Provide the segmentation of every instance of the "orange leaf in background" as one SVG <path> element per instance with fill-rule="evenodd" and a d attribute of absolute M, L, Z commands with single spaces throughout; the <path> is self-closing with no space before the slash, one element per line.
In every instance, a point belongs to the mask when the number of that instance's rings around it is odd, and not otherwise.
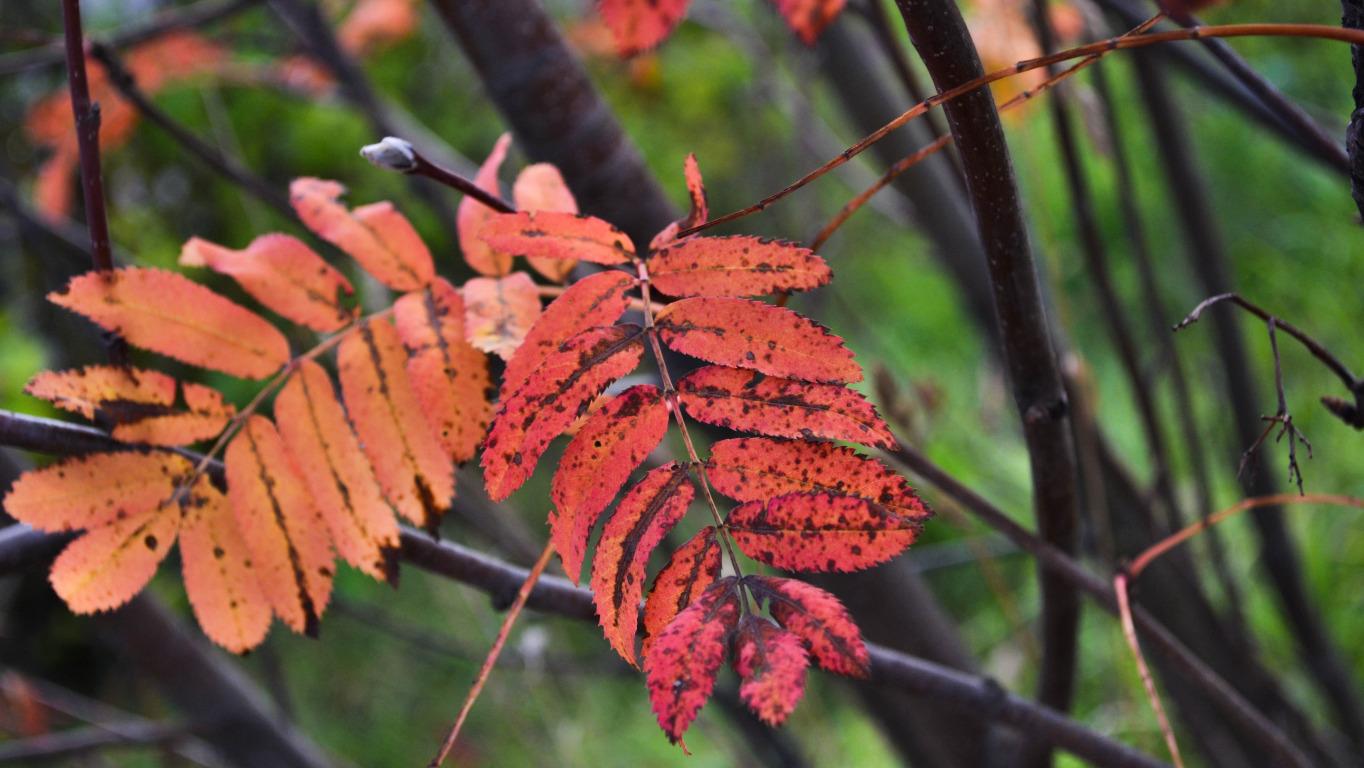
<path fill-rule="evenodd" d="M 247 378 L 262 379 L 274 373 L 290 359 L 287 339 L 265 319 L 181 275 L 159 269 L 127 267 L 109 273 L 91 272 L 72 278 L 64 293 L 50 293 L 48 298 L 55 303 L 89 318 L 104 328 L 122 335 L 129 343 L 193 365 Z"/>
<path fill-rule="evenodd" d="M 712 692 L 718 671 L 725 657 L 726 639 L 738 620 L 740 612 L 735 577 L 728 577 L 713 583 L 658 636 L 643 664 L 646 673 L 651 702 L 660 726 L 673 744 L 678 742 Z"/>
<path fill-rule="evenodd" d="M 469 266 L 482 275 L 492 277 L 501 277 L 511 273 L 512 255 L 495 251 L 478 235 L 483 226 L 495 215 L 496 211 L 465 195 L 457 209 L 457 227 L 461 249 Z M 474 182 L 478 187 L 495 196 L 500 196 L 497 173 L 511 143 L 511 133 L 504 133 L 498 139 L 488 157 L 475 176 Z"/>
<path fill-rule="evenodd" d="M 678 394 L 688 414 L 703 422 L 736 430 L 782 437 L 846 440 L 876 447 L 894 447 L 894 438 L 871 404 L 859 393 L 841 386 L 809 383 L 766 376 L 759 372 L 751 372 L 717 366 L 710 366 L 693 371 L 677 383 Z"/>
<path fill-rule="evenodd" d="M 629 306 L 630 298 L 627 292 L 638 284 L 637 278 L 623 271 L 608 270 L 590 275 L 568 287 L 562 294 L 548 305 L 508 361 L 503 378 L 501 399 L 503 399 L 552 352 L 571 337 L 589 328 L 612 324 L 621 317 Z"/>
<path fill-rule="evenodd" d="M 650 385 L 638 385 L 623 392 L 588 417 L 565 451 L 553 480 L 551 494 L 557 513 L 550 512 L 551 539 L 563 562 L 565 572 L 574 583 L 578 583 L 585 551 L 593 525 L 637 467 L 662 440 L 668 427 L 668 414 L 660 388 Z"/>
<path fill-rule="evenodd" d="M 320 332 L 336 331 L 355 319 L 355 310 L 344 307 L 340 298 L 354 293 L 351 284 L 341 273 L 300 240 L 288 235 L 275 233 L 257 237 L 245 250 L 232 250 L 195 237 L 184 244 L 179 261 L 180 265 L 206 267 L 222 274 L 232 276 L 244 290 L 263 305 L 290 321 Z"/>
<path fill-rule="evenodd" d="M 350 419 L 388 499 L 400 514 L 420 526 L 433 529 L 449 506 L 455 492 L 453 466 L 427 418 L 406 373 L 406 355 L 396 329 L 389 322 L 378 320 L 367 322 L 341 342 L 338 351 L 339 378 Z"/>
<path fill-rule="evenodd" d="M 598 0 L 598 10 L 615 35 L 618 53 L 622 58 L 629 57 L 656 47 L 669 36 L 685 15 L 690 0 Z"/>
<path fill-rule="evenodd" d="M 384 47 L 402 41 L 416 31 L 419 22 L 415 0 L 359 0 L 337 30 L 337 41 L 343 49 L 357 58 Z"/>
<path fill-rule="evenodd" d="M 557 259 L 580 260 L 606 265 L 624 264 L 635 258 L 634 244 L 626 234 L 606 221 L 592 216 L 551 211 L 527 211 L 494 215 L 478 234 L 491 248 L 511 254 Z"/>
<path fill-rule="evenodd" d="M 717 540 L 717 529 L 713 526 L 707 526 L 672 554 L 669 561 L 657 575 L 645 605 L 643 618 L 644 632 L 641 657 L 647 658 L 656 639 L 681 611 L 691 604 L 701 592 L 719 576 L 721 568 L 721 550 Z"/>
<path fill-rule="evenodd" d="M 77 153 L 63 148 L 51 155 L 38 169 L 33 188 L 33 200 L 34 208 L 43 219 L 49 222 L 56 222 L 69 218 L 74 208 L 75 190 L 73 179 L 79 166 L 79 158 Z"/>
<path fill-rule="evenodd" d="M 368 272 L 385 285 L 399 291 L 417 290 L 425 286 L 434 277 L 434 264 L 429 251 L 408 220 L 387 202 L 373 203 L 350 211 L 337 200 L 346 191 L 344 186 L 334 181 L 306 177 L 293 180 L 290 187 L 291 201 L 300 218 L 308 228 L 352 257 Z"/>
<path fill-rule="evenodd" d="M 473 278 L 466 282 L 462 290 L 465 307 L 465 324 L 467 340 L 476 348 L 509 360 L 520 347 L 541 314 L 539 290 L 528 274 L 519 271 L 500 278 Z"/>
<path fill-rule="evenodd" d="M 865 678 L 870 676 L 871 661 L 859 630 L 844 606 L 831 594 L 812 585 L 796 580 L 750 574 L 743 579 L 759 599 L 768 598 L 769 612 L 780 625 L 803 638 L 812 660 L 825 670 L 847 676 Z"/>
<path fill-rule="evenodd" d="M 859 455 L 852 449 L 830 443 L 816 443 L 800 440 L 776 440 L 764 438 L 739 438 L 715 442 L 706 465 L 706 476 L 712 487 L 719 493 L 742 502 L 760 501 L 791 493 L 828 491 L 858 496 L 876 503 L 899 517 L 924 521 L 933 514 L 902 477 L 875 459 Z"/>
<path fill-rule="evenodd" d="M 150 580 L 176 538 L 180 522 L 179 509 L 167 504 L 93 528 L 66 547 L 53 563 L 49 579 L 57 593 L 74 613 L 90 613 L 117 608 L 135 596 Z"/>
<path fill-rule="evenodd" d="M 184 481 L 193 472 L 193 464 L 183 456 L 171 452 L 147 450 L 91 454 L 67 457 L 51 465 L 25 473 L 14 483 L 4 500 L 5 511 L 14 518 L 39 530 L 55 532 L 97 527 L 156 509 L 171 498 L 178 484 Z"/>
<path fill-rule="evenodd" d="M 861 369 L 841 339 L 810 319 L 788 309 L 746 299 L 728 298 L 690 298 L 671 303 L 656 316 L 655 324 L 662 341 L 676 351 L 714 363 L 756 370 L 766 374 L 822 383 L 856 382 L 863 379 Z"/>
<path fill-rule="evenodd" d="M 647 262 L 651 284 L 663 293 L 672 296 L 756 296 L 808 290 L 822 286 L 831 280 L 832 272 L 822 258 L 807 249 L 791 243 L 746 236 L 725 237 L 691 237 L 661 248 Z"/>
<path fill-rule="evenodd" d="M 437 277 L 424 291 L 407 294 L 399 298 L 394 307 L 395 326 L 409 356 L 406 369 L 413 388 L 429 421 L 434 425 L 448 456 L 461 465 L 472 458 L 484 436 L 492 415 L 492 407 L 489 398 L 492 385 L 486 355 L 466 342 L 464 302 L 455 288 L 443 278 Z"/>
<path fill-rule="evenodd" d="M 778 11 L 782 15 L 790 29 L 808 46 L 813 46 L 821 31 L 837 17 L 844 7 L 846 0 L 772 0 Z"/>
<path fill-rule="evenodd" d="M 24 391 L 69 411 L 77 412 L 112 429 L 112 436 L 123 442 L 173 446 L 183 445 L 210 438 L 220 433 L 235 413 L 235 407 L 224 403 L 221 394 L 207 387 L 189 382 L 182 384 L 188 411 L 174 408 L 177 384 L 171 376 L 152 370 L 106 366 L 88 366 L 82 369 L 59 372 L 40 372 L 26 386 Z"/>
<path fill-rule="evenodd" d="M 734 669 L 741 676 L 740 697 L 764 722 L 773 727 L 781 726 L 803 696 L 809 661 L 808 655 L 799 636 L 774 624 L 769 620 L 750 613 L 741 618 L 734 642 Z"/>
<path fill-rule="evenodd" d="M 591 329 L 572 338 L 547 357 L 503 403 L 485 443 L 482 463 L 487 490 L 492 500 L 502 500 L 526 481 L 549 442 L 571 425 L 606 387 L 635 368 L 643 354 L 643 328 L 629 324 Z"/>
<path fill-rule="evenodd" d="M 396 575 L 399 532 L 394 515 L 336 396 L 329 377 L 319 364 L 307 361 L 280 391 L 275 400 L 274 411 L 280 434 L 325 521 L 338 554 L 347 562 L 376 579 L 391 581 Z"/>
<path fill-rule="evenodd" d="M 548 163 L 538 163 L 526 167 L 519 174 L 513 186 L 513 199 L 517 207 L 524 211 L 555 211 L 577 214 L 579 210 L 575 199 L 556 166 Z M 576 260 L 555 259 L 532 256 L 528 258 L 529 265 L 542 275 L 557 283 L 565 283 L 576 264 Z"/>
<path fill-rule="evenodd" d="M 672 462 L 650 472 L 627 493 L 606 525 L 596 550 L 591 585 L 599 619 L 607 640 L 627 662 L 636 667 L 635 647 L 639 605 L 642 597 L 648 557 L 687 510 L 696 492 L 689 481 L 691 468 L 688 463 Z"/>
<path fill-rule="evenodd" d="M 208 637 L 231 652 L 241 654 L 260 644 L 267 634 L 272 616 L 271 605 L 262 588 L 253 565 L 252 554 L 243 537 L 226 496 L 215 488 L 207 478 L 201 477 L 182 505 L 183 515 L 179 539 L 184 582 L 189 601 L 201 627 Z"/>
<path fill-rule="evenodd" d="M 809 572 L 844 572 L 858 570 L 889 560 L 912 544 L 921 529 L 921 523 L 893 515 L 880 505 L 860 497 L 827 492 L 794 493 L 771 499 L 747 502 L 732 510 L 725 523 L 739 549 L 752 558 L 785 570 Z"/>
<path fill-rule="evenodd" d="M 231 506 L 257 572 L 260 585 L 277 616 L 297 632 L 316 637 L 320 615 L 329 600 L 334 572 L 330 538 L 323 518 L 273 424 L 263 416 L 253 415 L 227 446 L 224 459 Z"/>

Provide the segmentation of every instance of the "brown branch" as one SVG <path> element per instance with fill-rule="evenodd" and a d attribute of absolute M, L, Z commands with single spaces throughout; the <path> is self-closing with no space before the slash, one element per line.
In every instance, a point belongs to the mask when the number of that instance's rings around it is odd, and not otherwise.
<path fill-rule="evenodd" d="M 500 213 L 514 213 L 518 209 L 495 194 L 488 192 L 472 181 L 431 161 L 416 151 L 410 142 L 397 137 L 390 136 L 377 143 L 362 148 L 359 153 L 375 166 L 383 169 L 430 179 L 476 199 L 484 205 Z"/>

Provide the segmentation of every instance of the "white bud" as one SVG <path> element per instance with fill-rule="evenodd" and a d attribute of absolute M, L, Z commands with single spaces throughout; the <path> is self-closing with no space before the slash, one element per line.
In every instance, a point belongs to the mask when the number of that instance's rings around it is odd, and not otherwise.
<path fill-rule="evenodd" d="M 390 136 L 384 138 L 381 142 L 365 146 L 360 151 L 361 156 L 379 168 L 401 172 L 408 172 L 416 168 L 415 153 L 411 144 L 407 141 L 400 138 Z"/>

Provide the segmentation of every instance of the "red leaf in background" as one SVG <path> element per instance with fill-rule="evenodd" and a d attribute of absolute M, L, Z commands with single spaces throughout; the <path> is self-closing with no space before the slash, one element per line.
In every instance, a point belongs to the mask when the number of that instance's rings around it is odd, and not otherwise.
<path fill-rule="evenodd" d="M 501 277 L 510 273 L 512 265 L 512 255 L 498 252 L 487 245 L 479 235 L 481 229 L 497 212 L 468 196 L 464 196 L 457 210 L 457 225 L 460 247 L 466 261 L 472 269 L 484 276 Z M 511 133 L 504 133 L 498 139 L 489 155 L 474 178 L 474 183 L 486 192 L 499 197 L 498 171 L 511 142 Z"/>
<path fill-rule="evenodd" d="M 460 464 L 472 459 L 493 415 L 489 395 L 492 385 L 486 355 L 466 341 L 465 321 L 466 307 L 457 290 L 445 278 L 437 277 L 425 290 L 404 295 L 394 304 L 394 322 L 409 356 L 406 369 L 413 388 L 429 421 L 433 424 L 449 457 Z"/>
<path fill-rule="evenodd" d="M 515 213 L 497 214 L 480 230 L 479 235 L 491 248 L 511 254 L 559 259 L 580 260 L 606 265 L 624 264 L 635 258 L 634 245 L 626 234 L 606 221 L 591 216 L 551 211 L 530 211 Z"/>
<path fill-rule="evenodd" d="M 765 374 L 823 383 L 857 382 L 862 379 L 861 369 L 841 340 L 813 321 L 787 309 L 746 299 L 728 298 L 690 298 L 671 303 L 658 314 L 655 324 L 663 341 L 676 351 L 722 365 L 758 370 Z"/>
<path fill-rule="evenodd" d="M 210 438 L 220 433 L 235 413 L 235 407 L 224 403 L 221 394 L 204 386 L 188 382 L 182 384 L 187 410 L 177 409 L 175 403 L 177 383 L 171 376 L 152 370 L 106 366 L 88 366 L 82 369 L 59 372 L 41 371 L 25 386 L 25 392 L 112 428 L 111 435 L 122 442 L 172 446 L 183 445 Z"/>
<path fill-rule="evenodd" d="M 196 617 L 206 636 L 233 653 L 246 653 L 265 639 L 272 617 L 272 609 L 256 575 L 251 554 L 226 497 L 202 476 L 182 505 L 183 517 L 179 538 L 184 582 L 188 598 Z"/>
<path fill-rule="evenodd" d="M 541 314 L 539 290 L 528 274 L 519 271 L 500 278 L 483 277 L 470 279 L 463 287 L 462 293 L 465 304 L 466 339 L 477 349 L 495 354 L 507 361 L 511 358 L 523 342 Z"/>
<path fill-rule="evenodd" d="M 647 263 L 652 286 L 668 296 L 758 296 L 779 293 L 810 290 L 826 284 L 832 279 L 832 272 L 823 259 L 810 250 L 791 243 L 748 236 L 690 237 L 665 246 L 656 251 Z"/>
<path fill-rule="evenodd" d="M 816 443 L 798 440 L 778 440 L 754 437 L 718 441 L 711 446 L 711 455 L 706 464 L 707 479 L 717 492 L 742 502 L 765 500 L 790 493 L 828 491 L 863 497 L 904 518 L 925 520 L 933 514 L 903 478 L 875 459 L 859 455 L 852 449 L 830 443 Z"/>
<path fill-rule="evenodd" d="M 171 498 L 177 486 L 193 473 L 193 464 L 183 456 L 166 451 L 126 451 L 72 456 L 41 468 L 24 473 L 11 487 L 4 500 L 5 511 L 11 516 L 39 530 L 55 532 L 97 527 L 156 509 Z"/>
<path fill-rule="evenodd" d="M 591 530 L 597 519 L 633 472 L 667 433 L 668 417 L 661 390 L 653 385 L 639 385 L 626 390 L 589 416 L 566 449 L 554 477 L 551 494 L 557 513 L 550 512 L 551 538 L 570 579 L 577 584 Z"/>
<path fill-rule="evenodd" d="M 503 377 L 501 399 L 505 399 L 546 357 L 571 337 L 589 328 L 612 324 L 622 316 L 629 305 L 630 297 L 627 292 L 638 284 L 637 278 L 623 271 L 609 270 L 590 275 L 567 288 L 562 295 L 546 306 L 508 362 Z"/>
<path fill-rule="evenodd" d="M 347 190 L 338 182 L 305 177 L 293 180 L 290 187 L 291 201 L 300 218 L 307 227 L 351 256 L 368 272 L 385 285 L 399 291 L 417 290 L 428 284 L 434 275 L 434 264 L 428 249 L 406 218 L 387 202 L 374 203 L 349 210 L 337 200 Z"/>
<path fill-rule="evenodd" d="M 196 237 L 184 244 L 179 261 L 180 265 L 207 267 L 221 274 L 232 276 L 244 290 L 263 305 L 287 319 L 316 331 L 328 332 L 337 330 L 354 320 L 355 311 L 342 305 L 340 296 L 354 293 L 351 284 L 342 274 L 301 241 L 288 235 L 275 233 L 258 237 L 244 250 L 232 250 Z"/>
<path fill-rule="evenodd" d="M 151 510 L 118 519 L 108 524 L 93 528 L 66 547 L 53 563 L 49 579 L 56 592 L 74 613 L 90 613 L 117 608 L 135 596 L 150 580 L 173 543 L 179 530 L 180 516 L 178 507 L 168 503 Z"/>
<path fill-rule="evenodd" d="M 669 561 L 657 575 L 646 603 L 643 617 L 644 633 L 641 656 L 647 658 L 656 639 L 678 614 L 695 600 L 703 589 L 715 581 L 721 570 L 721 549 L 717 539 L 717 529 L 713 526 L 707 526 L 673 553 Z"/>
<path fill-rule="evenodd" d="M 526 167 L 519 174 L 513 186 L 513 197 L 516 207 L 524 211 L 554 211 L 577 214 L 579 210 L 575 199 L 557 167 L 548 163 L 538 163 Z M 557 283 L 565 283 L 576 264 L 576 260 L 533 257 L 527 258 L 530 266 L 545 277 Z"/>
<path fill-rule="evenodd" d="M 824 28 L 835 19 L 844 7 L 846 0 L 772 0 L 778 11 L 784 18 L 792 31 L 807 45 L 813 45 Z"/>
<path fill-rule="evenodd" d="M 598 10 L 615 35 L 619 55 L 624 58 L 652 49 L 658 45 L 670 35 L 686 13 L 690 0 L 598 0 Z"/>
<path fill-rule="evenodd" d="M 638 626 L 638 611 L 643 592 L 648 556 L 686 512 L 696 493 L 690 479 L 691 466 L 685 463 L 671 462 L 650 472 L 624 496 L 606 525 L 597 547 L 593 565 L 592 590 L 599 618 L 607 640 L 626 661 L 636 666 L 635 645 Z"/>
<path fill-rule="evenodd" d="M 805 642 L 811 657 L 821 668 L 842 675 L 865 678 L 870 676 L 870 659 L 859 630 L 844 606 L 832 594 L 806 583 L 796 580 L 757 575 L 744 576 L 745 583 L 754 590 L 755 596 L 769 599 L 769 612 L 780 625 L 801 637 Z"/>
<path fill-rule="evenodd" d="M 871 404 L 861 394 L 842 386 L 810 383 L 770 377 L 763 374 L 718 366 L 710 366 L 695 370 L 677 382 L 678 395 L 689 415 L 703 422 L 736 430 L 782 437 L 846 440 L 878 447 L 894 447 L 894 438 Z"/>
<path fill-rule="evenodd" d="M 921 528 L 921 523 L 893 515 L 883 507 L 864 498 L 836 493 L 793 493 L 765 501 L 751 501 L 737 507 L 728 516 L 726 524 L 737 546 L 748 556 L 779 568 L 795 571 L 842 572 L 862 569 L 890 559 L 913 543 Z"/>
<path fill-rule="evenodd" d="M 661 727 L 673 744 L 678 742 L 712 692 L 718 671 L 725 657 L 726 639 L 739 617 L 739 602 L 735 577 L 728 577 L 713 583 L 689 606 L 678 615 L 656 639 L 643 664 L 646 673 L 652 706 Z"/>
<path fill-rule="evenodd" d="M 152 268 L 126 267 L 110 272 L 90 272 L 72 278 L 65 292 L 48 294 L 50 301 L 86 316 L 105 329 L 116 332 L 132 344 L 193 365 L 256 380 L 272 375 L 290 359 L 288 342 L 278 330 L 263 318 L 177 273 Z"/>
<path fill-rule="evenodd" d="M 734 667 L 742 680 L 739 692 L 741 698 L 764 722 L 773 727 L 781 726 L 803 696 L 809 661 L 809 657 L 800 637 L 755 614 L 747 614 L 740 620 L 734 643 Z"/>
<path fill-rule="evenodd" d="M 550 441 L 567 429 L 606 387 L 635 368 L 643 353 L 643 329 L 633 324 L 590 329 L 564 343 L 530 374 L 515 392 L 504 401 L 485 443 L 482 462 L 487 490 L 491 498 L 500 501 L 525 482 Z"/>
<path fill-rule="evenodd" d="M 697 160 L 694 153 L 689 153 L 684 162 L 684 170 L 689 196 L 689 213 L 681 222 L 682 228 L 691 228 L 705 223 L 708 219 L 708 205 L 705 189 Z"/>

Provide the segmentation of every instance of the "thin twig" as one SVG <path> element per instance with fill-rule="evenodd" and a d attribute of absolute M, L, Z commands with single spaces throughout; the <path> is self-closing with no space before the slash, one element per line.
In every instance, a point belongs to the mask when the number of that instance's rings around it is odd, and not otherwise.
<path fill-rule="evenodd" d="M 440 183 L 475 199 L 498 213 L 515 213 L 517 208 L 498 196 L 485 190 L 472 181 L 431 161 L 416 150 L 410 142 L 397 137 L 390 136 L 384 138 L 381 142 L 363 147 L 359 153 L 377 167 L 409 175 L 424 177 Z"/>
<path fill-rule="evenodd" d="M 1118 601 L 1120 620 L 1124 635 L 1138 667 L 1139 674 L 1149 701 L 1153 709 L 1175 766 L 1183 768 L 1184 764 L 1169 720 L 1162 704 L 1152 676 L 1143 656 L 1132 618 L 1128 595 L 1126 574 L 1118 573 L 1114 578 L 1114 590 Z"/>

